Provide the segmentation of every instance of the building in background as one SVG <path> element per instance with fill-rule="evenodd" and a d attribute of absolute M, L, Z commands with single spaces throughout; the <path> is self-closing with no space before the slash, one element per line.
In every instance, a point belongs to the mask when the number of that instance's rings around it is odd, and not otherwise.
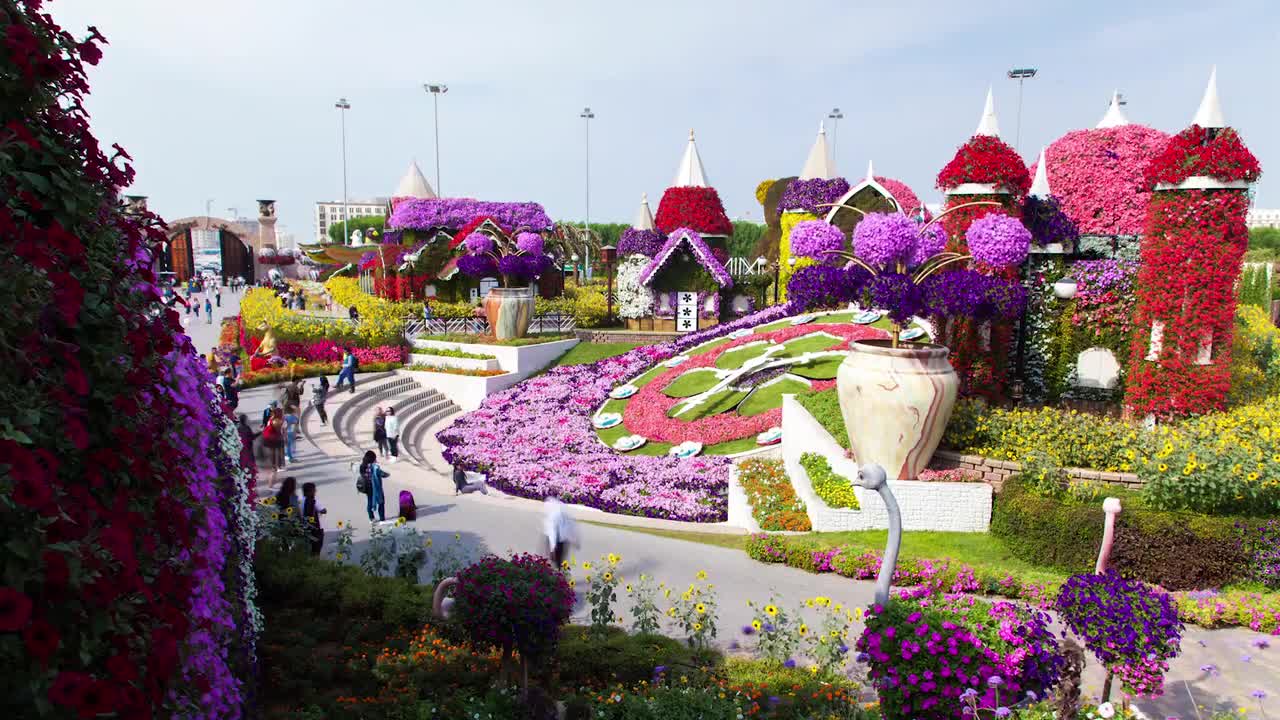
<path fill-rule="evenodd" d="M 315 210 L 313 226 L 316 243 L 329 242 L 329 228 L 333 225 L 342 223 L 344 202 L 340 201 L 324 201 L 315 203 Z M 374 216 L 385 216 L 387 207 L 391 198 L 380 197 L 372 200 L 356 200 L 350 201 L 345 204 L 350 211 L 350 218 Z"/>
<path fill-rule="evenodd" d="M 1249 228 L 1280 228 L 1280 209 L 1272 209 L 1252 208 L 1247 211 L 1246 218 L 1246 223 Z"/>

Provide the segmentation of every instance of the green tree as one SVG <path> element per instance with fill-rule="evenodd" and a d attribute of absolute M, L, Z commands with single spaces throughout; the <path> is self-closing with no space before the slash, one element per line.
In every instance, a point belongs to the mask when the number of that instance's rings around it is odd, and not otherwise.
<path fill-rule="evenodd" d="M 1263 249 L 1280 250 L 1280 228 L 1261 227 L 1249 229 L 1249 249 Z"/>
<path fill-rule="evenodd" d="M 361 216 L 349 218 L 346 223 L 346 238 L 349 238 L 351 233 L 359 229 L 367 240 L 370 230 L 375 230 L 380 234 L 384 231 L 385 217 L 381 216 Z M 328 227 L 328 235 L 331 242 L 338 244 L 345 244 L 344 233 L 344 224 L 339 220 Z"/>

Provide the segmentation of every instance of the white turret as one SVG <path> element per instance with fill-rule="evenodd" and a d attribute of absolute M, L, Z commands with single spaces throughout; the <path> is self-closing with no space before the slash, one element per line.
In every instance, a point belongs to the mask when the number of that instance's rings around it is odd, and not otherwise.
<path fill-rule="evenodd" d="M 1051 191 L 1047 174 L 1047 165 L 1045 149 L 1042 147 L 1040 151 L 1037 167 L 1033 182 L 1028 195 L 1042 199 L 1047 199 L 1051 196 Z"/>
<path fill-rule="evenodd" d="M 676 176 L 672 183 L 672 187 L 709 187 L 706 175 L 695 142 L 693 129 L 690 129 L 688 143 L 678 168 Z"/>
<path fill-rule="evenodd" d="M 642 193 L 642 200 L 634 221 L 632 227 L 637 230 L 655 230 L 654 218 L 647 200 L 647 193 Z"/>
<path fill-rule="evenodd" d="M 799 180 L 807 180 L 819 178 L 828 180 L 837 177 L 835 164 L 828 151 L 824 125 L 821 121 L 818 134 L 811 148 L 804 166 L 799 176 Z"/>
<path fill-rule="evenodd" d="M 406 197 L 418 199 L 430 199 L 438 197 L 431 187 L 415 161 L 412 161 L 405 174 L 399 182 L 393 197 L 405 198 Z"/>
<path fill-rule="evenodd" d="M 1227 126 L 1224 117 L 1219 98 L 1216 80 L 1216 65 L 1211 71 L 1207 86 L 1198 109 L 1191 123 L 1204 128 L 1222 128 Z"/>
<path fill-rule="evenodd" d="M 1000 135 L 997 118 L 994 107 L 993 94 L 993 89 L 989 86 L 985 102 L 983 113 L 974 135 L 998 137 Z"/>
<path fill-rule="evenodd" d="M 1109 107 L 1103 117 L 1096 126 L 1097 129 L 1116 127 L 1131 124 L 1121 109 L 1120 98 L 1118 90 L 1113 92 L 1113 96 Z"/>

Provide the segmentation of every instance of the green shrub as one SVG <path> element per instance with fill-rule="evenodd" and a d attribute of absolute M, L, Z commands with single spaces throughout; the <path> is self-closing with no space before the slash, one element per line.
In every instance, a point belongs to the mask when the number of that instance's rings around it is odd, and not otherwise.
<path fill-rule="evenodd" d="M 818 453 L 803 453 L 799 462 L 807 474 L 816 494 L 832 508 L 849 508 L 857 510 L 861 508 L 853 486 L 849 479 L 834 472 L 826 458 Z"/>
<path fill-rule="evenodd" d="M 798 402 L 822 425 L 843 448 L 850 449 L 847 430 L 840 409 L 838 395 L 835 389 L 802 395 L 797 397 Z"/>
<path fill-rule="evenodd" d="M 445 348 L 427 347 L 425 348 L 418 348 L 413 351 L 417 354 L 465 359 L 494 360 L 497 356 L 486 354 L 472 353 L 456 348 Z"/>
<path fill-rule="evenodd" d="M 628 685 L 651 680 L 656 666 L 689 667 L 719 662 L 718 653 L 693 650 L 680 641 L 666 636 L 641 634 L 632 635 L 617 627 L 608 627 L 603 635 L 581 626 L 571 626 L 563 630 L 557 655 L 557 670 L 559 682 L 562 687 L 603 686 L 621 682 Z"/>
<path fill-rule="evenodd" d="M 1248 562 L 1237 541 L 1236 522 L 1257 523 L 1251 519 L 1154 510 L 1130 499 L 1118 517 L 1110 566 L 1124 575 L 1163 586 L 1169 590 L 1218 588 L 1247 578 Z M 1070 573 L 1091 571 L 1096 562 L 1103 532 L 1104 516 L 1100 502 L 1086 505 L 1035 494 L 1019 477 L 1006 481 L 993 510 L 991 530 L 1018 557 L 1029 562 L 1048 566 Z"/>

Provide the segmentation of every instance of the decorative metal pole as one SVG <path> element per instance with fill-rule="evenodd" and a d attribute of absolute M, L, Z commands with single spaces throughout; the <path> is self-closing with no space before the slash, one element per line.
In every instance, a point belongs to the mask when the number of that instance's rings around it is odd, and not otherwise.
<path fill-rule="evenodd" d="M 589 122 L 596 116 L 589 107 L 585 107 L 580 115 L 584 120 L 585 158 L 585 204 L 586 220 L 584 226 L 585 233 L 584 244 L 584 271 L 585 277 L 588 281 L 592 278 L 590 259 L 590 239 L 591 235 L 590 224 L 590 191 Z"/>
<path fill-rule="evenodd" d="M 440 181 L 439 125 L 438 120 L 438 104 L 439 96 L 448 92 L 447 85 L 437 83 L 433 84 L 424 84 L 422 88 L 433 96 L 433 121 L 435 152 L 435 160 L 436 170 L 435 177 L 436 181 L 435 190 L 437 194 L 443 197 Z"/>
<path fill-rule="evenodd" d="M 1019 150 L 1020 140 L 1020 129 L 1023 89 L 1024 80 L 1035 77 L 1038 71 L 1036 68 L 1015 68 L 1008 71 L 1007 75 L 1011 79 L 1017 79 L 1019 83 L 1018 103 L 1017 120 L 1015 138 L 1015 151 Z"/>
<path fill-rule="evenodd" d="M 345 113 L 351 106 L 349 102 L 344 98 L 340 98 L 334 107 L 340 110 L 342 134 L 343 189 L 343 230 L 344 244 L 348 242 L 348 217 L 349 213 L 348 202 L 347 167 L 347 159 L 345 133 Z"/>

